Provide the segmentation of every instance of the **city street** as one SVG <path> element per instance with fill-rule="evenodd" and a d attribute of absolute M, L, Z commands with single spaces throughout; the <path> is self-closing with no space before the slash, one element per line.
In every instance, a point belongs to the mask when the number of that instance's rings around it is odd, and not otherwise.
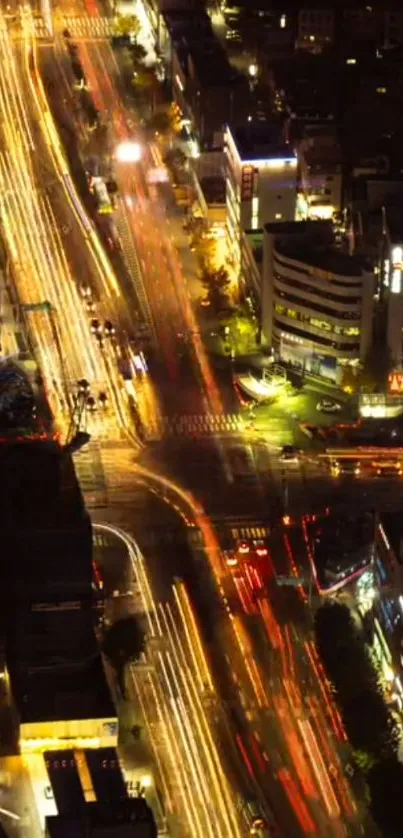
<path fill-rule="evenodd" d="M 30 13 L 22 17 L 23 38 L 13 44 L 5 20 L 0 20 L 0 78 L 2 219 L 16 286 L 23 305 L 43 306 L 30 312 L 39 361 L 57 422 L 66 422 L 68 396 L 73 382 L 86 377 L 96 393 L 106 390 L 111 408 L 104 419 L 92 419 L 93 441 L 74 457 L 85 500 L 98 532 L 124 539 L 132 571 L 124 580 L 132 589 L 132 606 L 145 622 L 148 642 L 145 661 L 131 667 L 129 691 L 145 729 L 164 810 L 173 838 L 249 836 L 256 812 L 265 820 L 267 833 L 280 836 L 372 836 L 373 830 L 344 770 L 350 756 L 344 730 L 312 641 L 312 621 L 305 587 L 279 587 L 276 576 L 298 577 L 307 568 L 300 528 L 280 525 L 284 515 L 299 523 L 302 514 L 332 506 L 400 505 L 403 479 L 335 478 L 308 445 L 294 463 L 282 459 L 281 447 L 292 442 L 300 421 L 274 409 L 249 428 L 232 405 L 227 382 L 215 372 L 203 345 L 173 226 L 158 192 L 148 190 L 147 171 L 154 164 L 152 149 L 145 149 L 142 164 L 116 164 L 119 199 L 115 222 L 123 242 L 127 274 L 117 278 L 82 207 L 68 172 L 35 61 L 36 46 Z M 100 313 L 113 311 L 119 321 L 144 291 L 158 347 L 148 394 L 150 398 L 150 438 L 141 450 L 133 444 L 132 421 L 113 345 L 96 341 L 76 283 L 77 275 L 96 289 Z M 111 124 L 115 143 L 131 138 L 133 114 L 126 111 L 116 60 L 107 37 L 91 40 L 91 24 L 79 44 L 79 53 L 97 108 Z M 65 77 L 60 44 L 42 60 L 56 86 Z M 187 356 L 181 360 L 184 333 L 189 338 Z M 88 21 L 98 18 L 93 3 Z"/>

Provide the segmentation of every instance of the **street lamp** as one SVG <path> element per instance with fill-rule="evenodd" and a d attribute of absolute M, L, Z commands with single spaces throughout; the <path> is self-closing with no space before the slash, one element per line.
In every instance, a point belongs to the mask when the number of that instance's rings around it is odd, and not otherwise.
<path fill-rule="evenodd" d="M 115 151 L 115 156 L 118 161 L 122 163 L 138 163 L 142 156 L 142 149 L 139 143 L 132 141 L 125 141 L 120 143 L 117 147 Z"/>
<path fill-rule="evenodd" d="M 253 63 L 249 65 L 248 70 L 250 77 L 255 79 L 258 73 L 258 66 L 254 63 Z"/>

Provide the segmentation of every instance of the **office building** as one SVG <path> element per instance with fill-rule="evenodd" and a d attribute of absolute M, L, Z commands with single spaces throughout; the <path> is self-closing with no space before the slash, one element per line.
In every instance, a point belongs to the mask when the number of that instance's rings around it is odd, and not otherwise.
<path fill-rule="evenodd" d="M 341 149 L 334 131 L 331 127 L 319 123 L 306 126 L 303 136 L 297 146 L 300 178 L 297 202 L 297 214 L 303 219 L 331 219 L 341 211 L 343 194 L 342 155 Z"/>
<path fill-rule="evenodd" d="M 243 231 L 261 230 L 266 223 L 293 221 L 295 217 L 297 177 L 297 159 L 292 149 L 283 138 L 282 124 L 276 121 L 252 121 L 240 127 L 227 126 L 225 138 L 227 222 L 228 235 L 235 264 L 239 267 L 241 276 L 243 263 L 242 249 Z"/>
<path fill-rule="evenodd" d="M 116 805 L 105 806 L 102 802 L 87 803 L 82 812 L 46 817 L 46 838 L 157 838 L 157 829 L 151 809 L 143 798 L 129 799 Z"/>
<path fill-rule="evenodd" d="M 265 344 L 271 347 L 279 358 L 337 382 L 341 379 L 345 365 L 358 366 L 365 358 L 371 343 L 374 296 L 374 275 L 359 258 L 347 255 L 334 248 L 332 226 L 329 221 L 267 224 L 264 231 L 262 288 L 261 295 L 262 338 Z"/>

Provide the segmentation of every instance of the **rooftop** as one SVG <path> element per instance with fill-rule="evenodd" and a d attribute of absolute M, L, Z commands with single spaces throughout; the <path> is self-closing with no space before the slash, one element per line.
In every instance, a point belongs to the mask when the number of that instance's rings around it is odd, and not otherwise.
<path fill-rule="evenodd" d="M 117 807 L 110 803 L 106 806 L 101 803 L 87 803 L 83 817 L 66 815 L 50 816 L 46 817 L 46 835 L 50 838 L 88 838 L 93 835 L 105 834 L 105 830 L 113 830 L 113 835 L 119 838 L 157 838 L 157 831 L 153 814 L 145 799 L 141 798 L 129 798 L 125 801 L 120 801 Z"/>
<path fill-rule="evenodd" d="M 344 253 L 333 245 L 334 238 L 331 221 L 303 221 L 299 222 L 270 223 L 265 225 L 265 232 L 275 236 L 275 245 L 278 255 L 298 261 L 330 273 L 346 277 L 361 277 L 366 267 L 365 261 L 362 257 L 354 256 Z"/>
<path fill-rule="evenodd" d="M 116 711 L 109 692 L 101 658 L 98 656 L 89 660 L 87 664 L 82 666 L 72 665 L 59 670 L 45 668 L 41 671 L 32 672 L 29 676 L 12 678 L 13 693 L 16 700 L 22 724 L 58 721 L 116 718 Z"/>
<path fill-rule="evenodd" d="M 208 205 L 219 204 L 225 204 L 226 200 L 226 187 L 224 178 L 219 176 L 209 176 L 201 178 L 200 183 L 205 199 Z"/>
<path fill-rule="evenodd" d="M 254 120 L 242 126 L 229 126 L 230 132 L 233 138 L 241 160 L 255 160 L 277 158 L 294 158 L 295 156 L 291 147 L 284 142 L 283 131 L 283 124 L 281 120 L 272 119 L 274 120 Z"/>
<path fill-rule="evenodd" d="M 164 19 L 185 74 L 190 74 L 189 60 L 191 61 L 201 84 L 207 87 L 237 82 L 243 77 L 230 65 L 227 54 L 214 34 L 209 17 L 205 11 L 197 9 L 190 12 L 181 10 L 164 13 Z"/>

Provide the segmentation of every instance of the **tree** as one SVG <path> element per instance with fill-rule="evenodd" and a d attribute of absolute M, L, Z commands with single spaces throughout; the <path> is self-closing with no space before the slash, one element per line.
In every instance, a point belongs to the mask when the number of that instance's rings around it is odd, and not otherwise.
<path fill-rule="evenodd" d="M 141 28 L 140 21 L 136 15 L 119 15 L 114 19 L 113 30 L 114 35 L 119 37 L 130 36 L 137 37 Z"/>
<path fill-rule="evenodd" d="M 145 647 L 145 635 L 137 619 L 134 615 L 116 621 L 106 632 L 103 643 L 103 651 L 110 661 L 117 674 L 118 682 L 122 693 L 124 696 L 124 669 L 127 663 L 138 660 L 144 651 Z"/>
<path fill-rule="evenodd" d="M 208 303 L 214 310 L 219 311 L 229 306 L 229 298 L 228 293 L 230 281 L 228 273 L 223 266 L 216 270 L 209 270 L 205 268 L 202 272 L 200 278 L 203 285 L 206 291 L 206 299 Z"/>
<path fill-rule="evenodd" d="M 134 42 L 129 48 L 131 59 L 134 69 L 137 69 L 142 67 L 147 56 L 147 52 L 145 48 L 140 44 Z"/>
<path fill-rule="evenodd" d="M 133 75 L 132 82 L 133 86 L 138 90 L 144 91 L 148 91 L 156 87 L 157 81 L 154 70 L 150 67 L 142 67 L 135 71 Z"/>
<path fill-rule="evenodd" d="M 173 131 L 172 120 L 168 111 L 164 110 L 159 110 L 154 113 L 149 120 L 147 124 L 148 129 L 154 133 L 166 135 Z"/>
<path fill-rule="evenodd" d="M 349 739 L 352 745 L 360 754 L 361 761 L 365 760 L 368 768 L 375 762 L 395 755 L 398 747 L 399 734 L 394 719 L 385 702 L 377 675 L 367 651 L 362 632 L 359 632 L 347 607 L 337 603 L 328 603 L 317 610 L 315 618 L 315 633 L 317 645 L 327 676 L 332 683 Z"/>
<path fill-rule="evenodd" d="M 372 767 L 368 774 L 367 781 L 370 792 L 371 802 L 370 806 L 373 817 L 385 838 L 398 838 L 402 835 L 403 813 L 403 768 L 396 758 L 392 757 L 381 761 Z"/>
<path fill-rule="evenodd" d="M 185 153 L 179 148 L 173 148 L 169 149 L 164 158 L 164 162 L 167 167 L 172 170 L 185 170 L 188 166 L 188 159 Z"/>

